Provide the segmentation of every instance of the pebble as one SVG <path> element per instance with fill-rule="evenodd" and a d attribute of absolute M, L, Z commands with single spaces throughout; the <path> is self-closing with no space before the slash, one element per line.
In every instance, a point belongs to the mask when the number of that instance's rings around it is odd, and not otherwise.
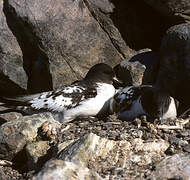
<path fill-rule="evenodd" d="M 183 147 L 183 150 L 189 153 L 190 153 L 190 144 L 186 145 Z"/>

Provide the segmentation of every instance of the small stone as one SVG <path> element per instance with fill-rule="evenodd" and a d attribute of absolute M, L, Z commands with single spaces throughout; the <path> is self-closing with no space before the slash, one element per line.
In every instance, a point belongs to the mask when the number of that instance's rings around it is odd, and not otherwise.
<path fill-rule="evenodd" d="M 188 130 L 182 130 L 184 131 L 180 131 L 179 134 L 181 137 L 185 137 L 190 136 L 190 131 Z"/>
<path fill-rule="evenodd" d="M 175 154 L 175 155 L 166 158 L 156 165 L 156 169 L 151 175 L 152 178 L 155 179 L 181 179 L 186 180 L 190 179 L 190 157 L 189 153 L 188 155 L 179 154 Z"/>
<path fill-rule="evenodd" d="M 175 153 L 175 149 L 173 145 L 170 145 L 166 151 L 165 150 L 165 154 L 169 155 L 173 155 Z"/>
<path fill-rule="evenodd" d="M 137 126 L 139 129 L 141 125 L 141 120 L 139 118 L 135 118 L 134 121 L 134 122 Z"/>
<path fill-rule="evenodd" d="M 189 152 L 190 154 L 190 144 L 189 144 L 187 145 L 186 145 L 183 147 L 184 151 Z"/>

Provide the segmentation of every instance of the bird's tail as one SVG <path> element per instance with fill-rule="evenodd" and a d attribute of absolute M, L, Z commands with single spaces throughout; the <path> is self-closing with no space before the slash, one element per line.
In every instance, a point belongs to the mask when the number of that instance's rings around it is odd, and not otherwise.
<path fill-rule="evenodd" d="M 0 97 L 0 106 L 3 107 L 7 108 L 7 109 L 0 111 L 0 115 L 1 114 L 14 111 L 15 112 L 19 112 L 28 114 L 27 112 L 30 108 L 29 106 L 31 105 L 30 100 L 39 96 L 39 94 L 36 94 L 32 95 L 26 95 L 15 97 Z"/>

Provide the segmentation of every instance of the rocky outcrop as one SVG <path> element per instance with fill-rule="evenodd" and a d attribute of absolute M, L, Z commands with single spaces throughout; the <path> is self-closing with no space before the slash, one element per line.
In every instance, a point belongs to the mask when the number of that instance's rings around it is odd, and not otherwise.
<path fill-rule="evenodd" d="M 174 24 L 188 20 L 189 3 L 185 1 L 147 1 L 151 6 L 142 1 L 90 0 L 44 0 L 40 1 L 24 0 L 0 0 L 0 21 L 2 32 L 0 36 L 0 96 L 40 92 L 60 87 L 84 76 L 91 66 L 99 62 L 104 62 L 111 65 L 119 78 L 123 81 L 125 86 L 136 84 L 152 84 L 156 82 L 156 86 L 165 90 L 184 104 L 189 105 L 189 46 L 189 24 L 183 24 L 172 27 L 167 31 L 161 43 L 160 53 L 151 50 L 159 50 L 161 38 L 167 28 Z M 190 179 L 189 170 L 189 155 L 190 123 L 189 118 L 185 119 L 166 120 L 160 124 L 149 122 L 147 118 L 137 119 L 133 121 L 121 121 L 114 115 L 105 118 L 81 119 L 64 124 L 57 123 L 49 112 L 36 115 L 23 117 L 18 113 L 8 113 L 0 117 L 0 179 L 89 179 L 158 179 L 164 176 L 171 179 Z M 158 5 L 158 9 L 151 8 Z M 28 77 L 27 82 L 26 73 Z"/>
<path fill-rule="evenodd" d="M 0 37 L 0 91 L 1 95 L 5 95 L 6 94 L 11 95 L 15 94 L 24 93 L 24 89 L 21 88 L 26 88 L 27 77 L 22 66 L 23 61 L 22 60 L 22 52 L 20 48 L 16 38 L 8 27 L 6 18 L 3 12 L 3 1 L 0 1 L 0 32 L 1 30 Z"/>
<path fill-rule="evenodd" d="M 32 1 L 5 0 L 3 4 L 1 0 L 2 9 L 1 16 L 6 20 L 5 25 L 9 32 L 12 32 L 19 44 L 12 43 L 16 53 L 18 48 L 23 57 L 23 66 L 28 77 L 27 88 L 29 93 L 34 93 L 60 87 L 83 77 L 91 66 L 99 62 L 105 62 L 113 66 L 117 64 L 122 60 L 129 57 L 134 54 L 136 50 L 149 47 L 149 48 L 158 49 L 161 36 L 170 25 L 163 21 L 162 16 L 145 3 L 137 1 L 121 1 L 123 2 L 103 0 L 105 1 L 86 0 L 74 1 L 62 1 L 58 0 L 54 1 L 41 1 L 37 4 Z M 22 83 L 15 81 L 15 77 L 9 73 L 7 77 L 26 88 L 26 77 L 17 69 L 17 73 Z M 11 51 L 11 56 L 18 60 L 16 54 Z M 19 63 L 22 61 L 19 55 Z M 22 70 L 20 63 L 18 67 Z M 3 49 L 10 49 L 8 47 Z"/>
<path fill-rule="evenodd" d="M 48 152 L 49 149 L 50 151 L 51 145 L 50 147 L 49 141 L 39 141 L 35 142 L 31 142 L 26 145 L 26 152 L 28 160 L 27 162 L 27 166 L 29 171 L 32 170 L 38 170 L 43 164 L 47 158 L 44 156 L 47 156 Z"/>
<path fill-rule="evenodd" d="M 2 65 L 8 74 L 4 73 L 3 74 L 21 86 L 26 88 L 26 76 L 22 68 L 22 59 L 21 55 L 23 55 L 23 66 L 28 77 L 27 88 L 29 93 L 34 93 L 49 90 L 60 87 L 83 77 L 91 66 L 102 61 L 114 66 L 124 59 L 129 59 L 132 55 L 136 54 L 134 49 L 148 48 L 158 49 L 160 39 L 165 31 L 171 24 L 167 22 L 163 21 L 162 15 L 160 15 L 144 2 L 130 1 L 120 2 L 104 0 L 104 1 L 85 0 L 75 1 L 70 0 L 64 2 L 59 0 L 53 1 L 41 1 L 36 4 L 32 1 L 25 1 L 21 2 L 16 0 L 9 0 L 5 1 L 1 1 L 1 14 L 5 35 L 1 36 L 7 40 L 7 32 L 14 42 L 10 46 L 5 46 L 5 39 L 3 42 L 3 51 L 13 48 L 15 51 L 8 51 L 13 59 L 12 62 Z M 189 8 L 186 2 L 183 7 L 180 1 L 177 7 L 182 11 Z M 3 57 L 9 60 L 8 53 L 3 53 Z M 17 59 L 17 66 L 12 67 L 14 59 Z M 16 71 L 9 71 L 10 67 L 16 68 Z M 173 7 L 172 3 L 168 2 L 168 7 Z M 6 79 L 1 84 L 8 84 Z M 20 94 L 26 93 L 21 90 Z M 149 3 L 154 4 L 154 0 Z M 133 63 L 132 67 L 137 65 Z M 152 17 L 153 21 L 148 17 Z M 52 2 L 54 4 L 52 9 Z M 173 11 L 177 10 L 173 8 Z M 141 3 L 137 6 L 135 5 Z"/>
<path fill-rule="evenodd" d="M 190 100 L 189 95 L 190 88 L 189 84 L 190 80 L 190 62 L 189 58 L 190 54 L 189 52 L 190 42 L 190 24 L 188 23 L 184 23 L 186 24 L 182 24 L 174 26 L 168 29 L 162 40 L 162 42 L 160 50 L 160 66 L 158 75 L 157 82 L 158 87 L 163 89 L 167 91 L 174 97 L 182 104 L 187 107 L 188 109 Z"/>
<path fill-rule="evenodd" d="M 118 177 L 123 178 L 129 178 L 130 176 L 125 173 L 121 176 L 116 173 L 118 169 L 127 169 L 131 163 L 147 164 L 152 163 L 151 159 L 158 158 L 168 147 L 168 143 L 163 141 L 152 142 L 146 143 L 139 139 L 135 139 L 131 142 L 123 141 L 116 141 L 110 140 L 106 138 L 102 138 L 94 134 L 90 133 L 83 136 L 81 138 L 70 144 L 66 147 L 57 155 L 56 159 L 60 160 L 51 160 L 45 164 L 43 168 L 34 179 L 38 179 L 48 177 L 53 177 L 54 174 L 56 178 L 66 177 L 70 180 L 74 175 L 75 179 L 83 179 L 83 174 L 89 173 L 92 174 L 92 171 L 96 179 L 101 178 L 95 172 L 102 174 L 101 170 L 102 171 L 110 171 L 114 166 L 115 171 L 115 175 L 107 174 L 106 178 L 114 178 Z M 141 152 L 141 155 L 138 153 Z M 62 170 L 60 169 L 62 166 Z"/>
<path fill-rule="evenodd" d="M 41 115 L 37 115 L 22 117 L 17 120 L 13 120 L 3 124 L 0 128 L 0 158 L 2 159 L 11 160 L 21 151 L 22 151 L 26 144 L 34 142 L 38 136 L 40 127 L 46 122 L 48 117 L 48 121 L 53 121 L 53 119 L 50 115 L 46 114 L 39 114 Z M 58 126 L 59 124 L 58 122 L 54 122 L 55 126 Z M 33 152 L 29 153 L 32 154 L 32 153 Z"/>
<path fill-rule="evenodd" d="M 84 76 L 91 66 L 99 62 L 105 62 L 111 65 L 113 65 L 120 61 L 125 56 L 130 53 L 130 49 L 122 39 L 119 32 L 105 13 L 110 13 L 114 10 L 112 4 L 106 0 L 105 2 L 87 1 L 63 1 L 57 0 L 41 1 L 37 3 L 29 0 L 20 2 L 16 0 L 4 1 L 4 11 L 10 28 L 18 40 L 23 54 L 23 62 L 24 68 L 28 76 L 28 90 L 33 93 L 52 89 L 52 82 L 55 89 Z"/>
<path fill-rule="evenodd" d="M 158 71 L 159 62 L 158 53 L 153 52 L 149 49 L 144 49 L 135 53 L 122 61 L 121 63 L 114 67 L 114 69 L 116 73 L 117 78 L 122 82 L 124 87 L 127 86 L 133 85 L 148 84 L 154 84 L 156 80 Z"/>

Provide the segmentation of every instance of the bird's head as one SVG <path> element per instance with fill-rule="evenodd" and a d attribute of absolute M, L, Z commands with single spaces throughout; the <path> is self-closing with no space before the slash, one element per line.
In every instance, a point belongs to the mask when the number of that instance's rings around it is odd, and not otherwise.
<path fill-rule="evenodd" d="M 113 84 L 114 81 L 117 81 L 117 79 L 113 70 L 110 66 L 104 63 L 100 63 L 95 65 L 88 71 L 88 72 L 85 77 L 84 79 L 89 81 L 93 82 L 93 81 L 106 83 L 111 84 Z"/>

